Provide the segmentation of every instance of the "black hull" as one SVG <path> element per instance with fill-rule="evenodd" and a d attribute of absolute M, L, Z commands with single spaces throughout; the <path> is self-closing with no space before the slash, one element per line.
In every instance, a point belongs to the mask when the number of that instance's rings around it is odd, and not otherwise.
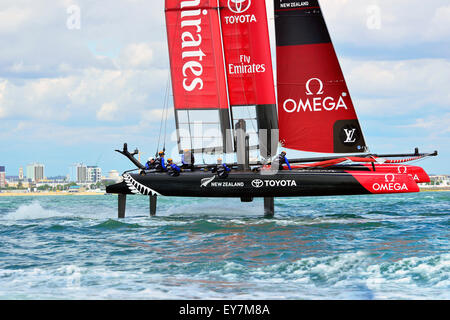
<path fill-rule="evenodd" d="M 196 172 L 183 172 L 179 177 L 173 177 L 165 173 L 149 173 L 145 175 L 133 174 L 124 174 L 124 182 L 107 187 L 107 193 L 116 194 L 129 194 L 158 195 L 178 197 L 237 198 L 248 199 L 262 197 L 290 197 L 313 196 L 352 195 L 362 195 L 371 193 L 358 182 L 353 175 L 344 171 L 282 171 L 274 175 L 267 175 L 250 172 L 231 172 L 227 178 L 220 178 L 214 174 L 200 171 Z"/>

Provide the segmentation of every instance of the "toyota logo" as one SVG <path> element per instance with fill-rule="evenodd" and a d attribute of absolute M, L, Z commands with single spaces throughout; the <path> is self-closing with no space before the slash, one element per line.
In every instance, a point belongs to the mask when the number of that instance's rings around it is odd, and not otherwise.
<path fill-rule="evenodd" d="M 253 180 L 251 184 L 252 184 L 253 187 L 257 188 L 261 188 L 264 184 L 263 180 L 257 179 L 255 180 Z"/>
<path fill-rule="evenodd" d="M 228 0 L 228 6 L 231 11 L 238 14 L 242 13 L 246 11 L 250 8 L 251 4 L 251 0 Z"/>

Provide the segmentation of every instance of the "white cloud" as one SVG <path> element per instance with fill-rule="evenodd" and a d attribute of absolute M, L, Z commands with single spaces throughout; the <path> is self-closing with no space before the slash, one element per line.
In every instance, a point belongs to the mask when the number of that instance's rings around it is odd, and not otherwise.
<path fill-rule="evenodd" d="M 327 0 L 320 2 L 332 37 L 335 41 L 355 44 L 361 46 L 370 46 L 386 44 L 396 47 L 422 42 L 437 41 L 449 42 L 450 28 L 450 14 L 448 0 L 398 0 L 394 1 L 388 0 L 367 1 L 355 0 Z M 380 24 L 380 28 L 369 28 L 370 22 L 379 11 L 379 16 Z M 378 12 L 367 9 L 375 7 L 379 8 Z"/>
<path fill-rule="evenodd" d="M 450 5 L 437 8 L 434 15 L 430 21 L 429 25 L 425 32 L 428 39 L 440 41 L 446 39 L 450 38 Z"/>
<path fill-rule="evenodd" d="M 160 106 L 164 99 L 161 88 L 167 82 L 168 70 L 151 69 L 119 70 L 105 70 L 92 68 L 64 77 L 56 78 L 29 79 L 18 82 L 6 80 L 0 81 L 0 107 L 2 111 L 1 116 L 11 118 L 23 118 L 41 120 L 73 120 L 92 121 L 96 119 L 103 121 L 124 121 L 131 118 L 136 123 L 141 120 L 134 115 L 139 112 Z M 116 110 L 110 106 L 112 102 L 116 105 Z M 117 117 L 116 113 L 122 116 Z"/>
<path fill-rule="evenodd" d="M 93 127 L 85 126 L 66 126 L 56 123 L 49 125 L 50 123 L 21 120 L 12 128 L 7 131 L 0 131 L 0 140 L 4 141 L 19 140 L 23 142 L 34 140 L 39 141 L 39 143 L 53 143 L 67 146 L 86 143 L 93 144 L 108 142 L 120 144 L 123 139 L 130 139 L 134 136 L 139 135 L 142 129 L 139 125 L 132 125 L 120 126 L 113 130 L 108 126 L 97 126 Z M 55 136 L 55 132 L 59 133 Z"/>
<path fill-rule="evenodd" d="M 43 120 L 65 120 L 69 116 L 67 108 L 69 100 L 67 94 L 73 84 L 72 78 L 55 78 L 53 79 L 43 78 L 24 82 L 14 83 L 8 80 L 3 80 L 2 91 L 2 101 L 3 117 L 20 118 L 31 118 Z"/>
<path fill-rule="evenodd" d="M 4 81 L 0 81 L 0 119 L 6 116 L 6 110 L 4 106 L 4 92 L 6 88 L 7 81 L 5 79 Z"/>
<path fill-rule="evenodd" d="M 7 33 L 17 31 L 26 21 L 30 19 L 31 15 L 31 9 L 29 8 L 8 7 L 5 9 L 0 9 L 0 33 Z"/>
<path fill-rule="evenodd" d="M 448 92 L 450 81 L 450 61 L 442 59 L 428 59 L 385 61 L 365 61 L 342 59 L 343 67 L 352 95 L 361 103 L 357 106 L 363 113 L 382 116 L 382 112 L 389 112 L 393 114 L 412 114 L 417 110 L 424 112 L 431 107 L 441 110 L 450 110 L 450 96 Z"/>
<path fill-rule="evenodd" d="M 25 65 L 23 61 L 19 61 L 21 62 L 16 62 L 11 66 L 8 68 L 6 69 L 9 71 L 13 73 L 22 73 L 35 72 L 39 72 L 41 69 L 42 68 L 38 65 Z"/>
<path fill-rule="evenodd" d="M 434 135 L 440 135 L 450 133 L 450 113 L 447 113 L 440 116 L 431 116 L 426 118 L 422 118 L 416 119 L 415 123 L 407 125 L 403 127 L 416 128 L 425 129 L 434 133 Z"/>
<path fill-rule="evenodd" d="M 122 67 L 129 68 L 146 68 L 150 67 L 153 59 L 153 51 L 147 43 L 133 43 L 125 47 L 121 55 L 119 63 Z"/>
<path fill-rule="evenodd" d="M 141 123 L 143 124 L 151 122 L 161 122 L 161 119 L 165 119 L 169 120 L 173 119 L 174 115 L 174 110 L 170 105 L 166 110 L 164 109 L 153 109 L 145 110 L 141 112 Z"/>
<path fill-rule="evenodd" d="M 96 115 L 98 120 L 103 121 L 116 121 L 119 116 L 119 107 L 113 102 L 109 103 L 107 103 L 103 104 L 99 110 L 98 110 Z"/>

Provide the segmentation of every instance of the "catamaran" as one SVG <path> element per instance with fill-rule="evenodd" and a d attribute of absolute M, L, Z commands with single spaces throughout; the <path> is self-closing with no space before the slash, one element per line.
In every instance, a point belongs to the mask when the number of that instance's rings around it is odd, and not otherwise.
<path fill-rule="evenodd" d="M 213 197 L 239 198 L 244 202 L 250 202 L 257 198 L 264 198 L 264 215 L 274 217 L 274 197 L 287 197 L 378 194 L 419 192 L 418 183 L 430 182 L 429 177 L 423 168 L 405 163 L 437 155 L 437 151 L 430 153 L 420 153 L 417 148 L 413 154 L 392 154 L 378 155 L 369 152 L 366 142 L 318 0 L 302 1 L 274 0 L 276 47 L 276 86 L 274 79 L 265 0 L 165 0 L 165 10 L 175 117 L 178 139 L 178 150 L 181 155 L 186 150 L 195 154 L 234 155 L 236 160 L 230 165 L 233 169 L 228 175 L 220 176 L 212 170 L 214 164 L 198 164 L 176 176 L 147 170 L 136 158 L 138 150 L 130 154 L 126 143 L 120 152 L 133 162 L 136 168 L 123 173 L 123 182 L 107 187 L 107 193 L 118 194 L 118 216 L 125 217 L 126 196 L 134 194 L 150 196 L 150 215 L 156 215 L 157 196 L 180 197 Z M 333 155 L 319 158 L 290 159 L 292 171 L 270 165 L 280 147 L 288 149 Z"/>

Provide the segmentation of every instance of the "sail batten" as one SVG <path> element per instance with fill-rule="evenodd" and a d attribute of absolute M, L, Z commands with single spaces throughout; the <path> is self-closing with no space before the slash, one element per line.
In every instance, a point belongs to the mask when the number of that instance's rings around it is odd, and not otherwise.
<path fill-rule="evenodd" d="M 274 0 L 277 54 L 277 74 L 278 112 L 280 132 L 280 141 L 284 147 L 297 150 L 324 153 L 351 153 L 362 152 L 367 149 L 363 135 L 352 100 L 318 1 L 316 0 L 300 2 L 296 1 Z"/>

